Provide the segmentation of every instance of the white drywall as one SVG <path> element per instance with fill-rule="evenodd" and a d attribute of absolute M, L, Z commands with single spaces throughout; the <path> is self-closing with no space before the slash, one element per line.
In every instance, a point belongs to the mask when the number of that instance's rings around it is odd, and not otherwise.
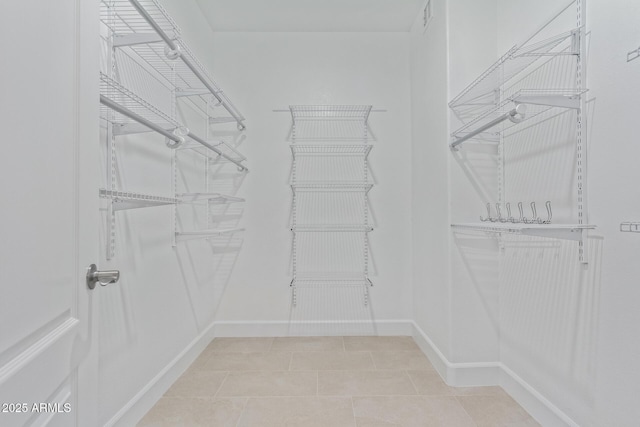
<path fill-rule="evenodd" d="M 425 32 L 423 28 L 422 14 L 418 15 L 411 33 L 411 58 L 412 170 L 412 227 L 413 243 L 412 247 L 413 269 L 413 310 L 414 320 L 446 357 L 450 358 L 450 307 L 451 303 L 449 249 L 450 244 L 449 215 L 449 183 L 448 174 L 450 154 L 446 144 L 448 139 L 448 113 L 446 106 L 449 95 L 447 86 L 448 76 L 447 1 L 432 1 L 434 17 Z"/>
<path fill-rule="evenodd" d="M 539 260 L 518 260 L 503 275 L 501 293 L 501 356 L 504 363 L 581 426 L 636 426 L 640 417 L 637 398 L 640 394 L 638 360 L 640 349 L 635 326 L 640 322 L 640 315 L 634 303 L 640 296 L 634 280 L 638 273 L 633 257 L 640 244 L 637 235 L 618 232 L 620 221 L 637 220 L 640 203 L 632 194 L 637 174 L 638 145 L 635 140 L 636 116 L 635 100 L 640 94 L 640 87 L 637 83 L 640 61 L 627 63 L 627 52 L 637 48 L 640 38 L 637 17 L 640 13 L 640 4 L 623 0 L 589 0 L 587 6 L 589 45 L 587 86 L 589 90 L 589 221 L 599 227 L 590 240 L 590 266 L 585 270 L 575 263 L 575 245 L 563 244 L 555 249 L 530 249 L 529 254 Z M 556 1 L 527 2 L 498 0 L 498 47 L 503 51 L 530 33 L 560 6 Z M 547 162 L 547 175 L 558 175 L 551 160 Z M 575 13 L 566 19 L 575 21 Z"/>
<path fill-rule="evenodd" d="M 215 33 L 209 51 L 215 62 L 214 72 L 233 92 L 233 97 L 248 119 L 247 139 L 242 148 L 248 157 L 251 169 L 241 193 L 247 200 L 242 224 L 246 227 L 242 250 L 217 315 L 219 321 L 253 323 L 258 335 L 261 322 L 293 321 L 298 322 L 319 321 L 364 322 L 355 330 L 334 324 L 323 331 L 328 334 L 373 333 L 372 320 L 408 319 L 411 315 L 411 176 L 409 54 L 409 35 L 404 33 L 235 33 Z M 289 113 L 273 112 L 274 109 L 287 109 L 290 104 L 370 104 L 387 112 L 372 113 L 369 121 L 374 147 L 369 157 L 371 174 L 376 184 L 369 194 L 372 215 L 377 227 L 370 235 L 372 281 L 371 306 L 365 307 L 361 290 L 299 291 L 297 308 L 291 310 L 291 240 L 290 222 L 291 190 L 288 185 L 291 165 L 290 141 L 291 117 Z M 291 334 L 316 334 L 302 325 L 290 329 Z"/>

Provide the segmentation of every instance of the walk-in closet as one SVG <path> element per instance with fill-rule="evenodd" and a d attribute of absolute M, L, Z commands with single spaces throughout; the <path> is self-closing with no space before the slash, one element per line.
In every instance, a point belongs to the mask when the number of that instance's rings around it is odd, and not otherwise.
<path fill-rule="evenodd" d="M 640 199 L 633 183 L 640 180 L 636 98 L 640 100 L 640 2 L 623 0 L 16 0 L 4 2 L 0 18 L 4 47 L 0 103 L 5 150 L 0 163 L 0 427 L 70 427 L 637 427 L 640 423 L 639 263 L 633 259 L 640 249 Z"/>

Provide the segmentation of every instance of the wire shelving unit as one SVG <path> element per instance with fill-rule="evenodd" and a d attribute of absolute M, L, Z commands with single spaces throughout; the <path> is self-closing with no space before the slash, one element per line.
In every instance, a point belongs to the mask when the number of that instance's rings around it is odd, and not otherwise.
<path fill-rule="evenodd" d="M 218 104 L 231 116 L 227 118 L 212 117 L 216 123 L 236 122 L 240 130 L 244 129 L 244 117 L 214 80 L 207 69 L 195 55 L 182 37 L 180 28 L 161 5 L 155 0 L 101 0 L 101 21 L 112 31 L 113 47 L 123 49 L 130 49 L 169 83 L 174 87 L 177 96 L 199 97 L 206 104 L 212 96 Z"/>
<path fill-rule="evenodd" d="M 368 156 L 372 148 L 372 145 L 325 145 L 313 144 L 297 145 L 293 144 L 290 146 L 293 156 Z"/>
<path fill-rule="evenodd" d="M 504 145 L 523 128 L 533 128 L 544 124 L 547 119 L 557 116 L 560 112 L 570 110 L 575 118 L 575 166 L 575 216 L 571 223 L 527 224 L 486 222 L 455 224 L 450 225 L 454 231 L 471 231 L 497 235 L 516 234 L 577 241 L 579 246 L 579 260 L 585 265 L 588 261 L 586 240 L 589 232 L 596 227 L 588 223 L 587 198 L 587 170 L 586 93 L 586 0 L 574 0 L 561 8 L 558 13 L 522 43 L 511 48 L 449 103 L 453 115 L 461 122 L 461 126 L 451 133 L 449 145 L 454 156 L 464 156 L 464 150 L 469 145 L 491 143 L 497 146 L 497 201 L 500 206 L 504 204 L 506 186 L 510 184 L 505 177 L 505 154 Z M 552 36 L 544 35 L 556 28 L 561 16 L 566 17 L 570 15 L 576 19 L 576 27 Z"/>
<path fill-rule="evenodd" d="M 368 120 L 373 107 L 369 105 L 293 105 L 288 108 L 292 119 L 291 145 L 292 161 L 291 187 L 292 191 L 292 217 L 291 221 L 292 241 L 292 305 L 297 304 L 297 289 L 303 287 L 362 287 L 365 306 L 369 303 L 369 287 L 373 285 L 369 277 L 369 244 L 368 235 L 374 228 L 370 223 L 367 194 L 373 186 L 369 179 L 368 158 L 372 148 L 368 134 Z M 309 266 L 302 266 L 301 260 L 310 249 L 306 246 L 310 241 L 320 245 L 327 244 L 331 254 L 346 251 L 357 260 L 359 272 L 349 272 L 328 261 L 322 265 L 322 271 L 308 271 Z M 350 168 L 349 175 L 351 179 L 341 179 L 331 171 L 339 166 Z M 341 238 L 347 235 L 357 235 L 355 243 L 348 245 L 348 249 L 341 245 Z M 315 203 L 304 203 L 303 195 L 315 193 Z M 313 174 L 314 166 L 318 166 L 325 174 L 320 177 Z M 328 239 L 319 239 L 325 233 L 335 236 Z M 321 214 L 316 210 L 322 205 Z M 349 162 L 340 162 L 349 157 Z"/>
<path fill-rule="evenodd" d="M 173 210 L 172 244 L 182 241 L 229 235 L 239 232 L 241 228 L 211 229 L 210 218 L 210 205 L 216 205 L 243 202 L 241 198 L 209 191 L 209 166 L 220 161 L 231 163 L 241 172 L 249 172 L 243 162 L 247 159 L 236 148 L 222 140 L 209 140 L 209 127 L 204 137 L 193 132 L 178 119 L 178 104 L 182 99 L 202 117 L 207 127 L 227 123 L 236 123 L 239 132 L 245 129 L 243 116 L 216 82 L 185 41 L 177 24 L 156 0 L 100 0 L 101 40 L 109 53 L 100 75 L 101 117 L 107 125 L 107 188 L 100 191 L 100 196 L 109 200 L 107 230 L 108 235 L 107 260 L 115 257 L 115 212 L 120 210 L 167 205 L 171 205 Z M 169 198 L 119 191 L 117 180 L 116 137 L 150 131 L 155 132 L 165 137 L 167 146 L 172 149 L 173 197 Z M 178 193 L 178 154 L 188 151 L 204 156 L 205 191 L 194 193 Z M 208 225 L 202 230 L 178 230 L 178 207 L 182 205 L 203 205 L 206 209 Z"/>

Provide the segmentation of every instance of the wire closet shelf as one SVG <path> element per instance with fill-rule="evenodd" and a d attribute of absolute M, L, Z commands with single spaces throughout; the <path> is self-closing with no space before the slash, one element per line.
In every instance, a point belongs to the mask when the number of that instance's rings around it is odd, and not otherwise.
<path fill-rule="evenodd" d="M 496 147 L 497 181 L 496 204 L 499 208 L 510 203 L 505 203 L 506 186 L 513 184 L 515 188 L 527 189 L 518 176 L 512 178 L 505 174 L 505 157 L 511 151 L 505 151 L 505 144 L 517 140 L 524 130 L 538 138 L 542 131 L 533 131 L 560 116 L 566 117 L 572 132 L 570 137 L 575 145 L 573 179 L 576 184 L 572 218 L 567 218 L 565 223 L 552 223 L 550 211 L 548 220 L 542 220 L 535 224 L 507 220 L 488 222 L 451 224 L 452 230 L 459 232 L 478 232 L 496 235 L 515 234 L 578 241 L 579 245 L 579 259 L 584 265 L 588 262 L 586 238 L 595 226 L 588 223 L 587 212 L 587 169 L 586 94 L 588 90 L 586 86 L 586 0 L 574 0 L 563 3 L 554 16 L 520 44 L 512 47 L 449 102 L 451 113 L 462 124 L 450 134 L 449 147 L 457 159 L 463 159 L 467 154 L 459 151 L 465 146 L 490 144 Z M 552 34 L 561 25 L 570 28 L 560 33 Z M 572 110 L 571 115 L 564 113 Z"/>
<path fill-rule="evenodd" d="M 212 97 L 217 101 L 217 105 L 223 107 L 231 117 L 227 118 L 212 118 L 214 122 L 221 123 L 235 121 L 240 130 L 244 129 L 244 117 L 217 84 L 204 65 L 194 54 L 182 37 L 180 28 L 156 0 L 101 0 L 100 19 L 113 34 L 113 47 L 131 50 L 164 78 L 169 85 L 173 85 L 177 96 L 189 96 L 201 98 L 204 103 L 208 102 L 207 97 Z"/>
<path fill-rule="evenodd" d="M 207 148 L 223 158 L 233 163 L 242 171 L 249 170 L 241 162 L 247 159 L 223 141 L 207 141 L 200 137 L 159 109 L 113 79 L 100 72 L 100 101 L 103 106 L 102 117 L 116 125 L 117 133 L 127 133 L 126 127 L 134 121 L 166 137 L 168 147 L 175 148 L 182 146 L 189 139 L 194 142 L 183 148 L 198 149 Z M 107 108 L 117 112 L 112 118 L 107 112 Z"/>

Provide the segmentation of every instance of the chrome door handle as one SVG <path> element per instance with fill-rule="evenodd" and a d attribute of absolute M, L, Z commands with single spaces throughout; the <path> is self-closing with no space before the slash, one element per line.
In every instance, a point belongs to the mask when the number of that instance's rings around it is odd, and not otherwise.
<path fill-rule="evenodd" d="M 87 286 L 91 289 L 95 289 L 96 283 L 100 283 L 101 286 L 104 286 L 115 283 L 119 280 L 120 274 L 119 270 L 112 270 L 98 271 L 96 264 L 91 264 L 88 268 L 86 278 Z"/>

